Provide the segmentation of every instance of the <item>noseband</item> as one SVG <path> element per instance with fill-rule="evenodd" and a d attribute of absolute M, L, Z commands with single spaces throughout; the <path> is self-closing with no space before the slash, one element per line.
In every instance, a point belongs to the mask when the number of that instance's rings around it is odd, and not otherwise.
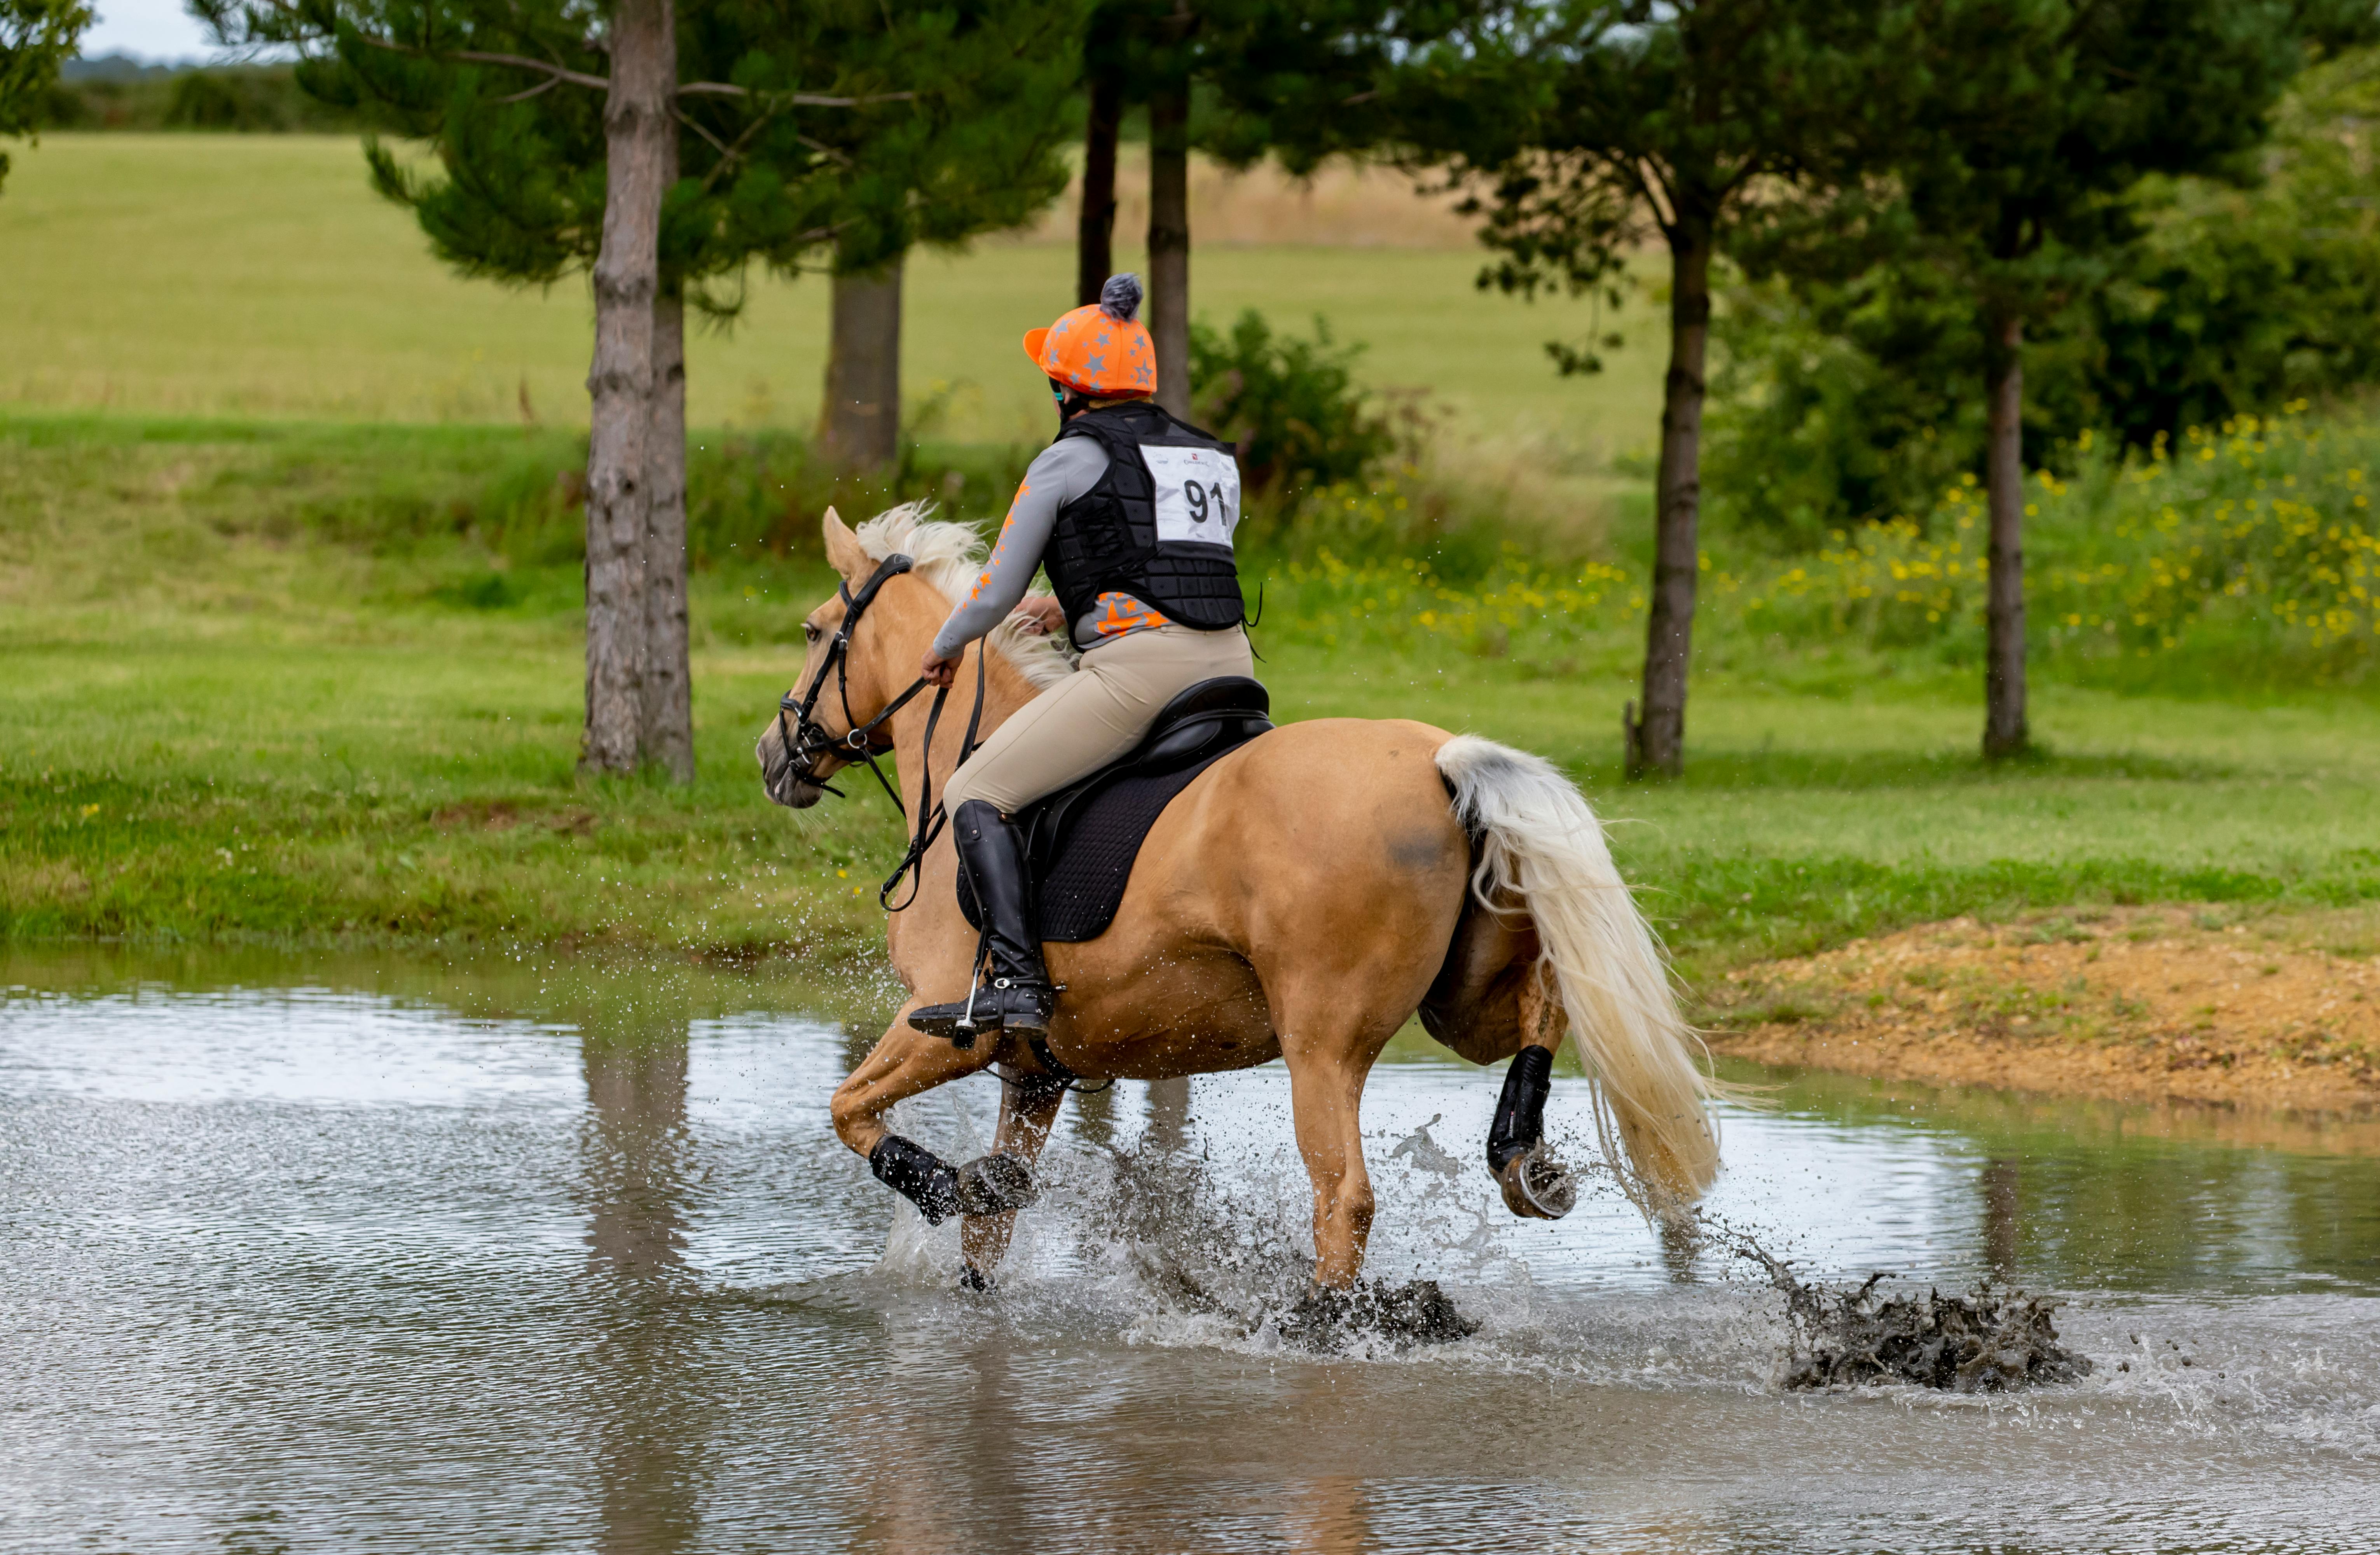
<path fill-rule="evenodd" d="M 878 758 L 891 749 L 890 743 L 878 744 L 876 732 L 927 687 L 921 675 L 864 725 L 856 719 L 848 700 L 848 661 L 854 632 L 885 583 L 915 567 L 912 557 L 897 553 L 886 557 L 855 594 L 845 580 L 837 589 L 846 610 L 808 692 L 797 700 L 790 692 L 781 699 L 777 723 L 787 765 L 776 777 L 763 776 L 772 794 L 783 777 L 844 797 L 816 772 L 815 761 L 828 752 L 847 762 L 863 760 L 905 820 L 907 812 L 894 785 L 881 770 Z M 915 883 L 908 899 L 894 907 L 888 898 L 905 876 L 916 869 L 922 883 L 921 858 L 941 829 L 945 817 L 931 801 L 930 751 L 937 724 L 949 693 L 948 686 L 937 688 L 927 723 L 917 830 L 901 864 L 880 889 L 880 905 L 899 912 L 915 901 Z M 831 670 L 834 674 L 848 730 L 839 736 L 823 727 L 812 716 Z M 957 759 L 962 765 L 974 751 L 985 698 L 985 646 L 978 645 L 977 702 Z"/>
<path fill-rule="evenodd" d="M 790 692 L 781 699 L 778 723 L 781 740 L 789 760 L 788 775 L 801 783 L 844 796 L 816 774 L 816 758 L 831 751 L 847 761 L 865 760 L 898 808 L 902 801 L 876 762 L 875 731 L 917 694 L 926 684 L 921 677 L 875 718 L 862 726 L 851 711 L 848 699 L 847 665 L 852 636 L 866 611 L 886 582 L 915 566 L 911 557 L 896 553 L 886 558 L 855 595 L 845 580 L 837 589 L 846 611 L 828 649 L 827 656 L 806 695 L 797 701 Z M 835 674 L 848 733 L 836 736 L 811 717 L 830 673 Z M 790 730 L 785 723 L 789 712 L 795 721 Z"/>

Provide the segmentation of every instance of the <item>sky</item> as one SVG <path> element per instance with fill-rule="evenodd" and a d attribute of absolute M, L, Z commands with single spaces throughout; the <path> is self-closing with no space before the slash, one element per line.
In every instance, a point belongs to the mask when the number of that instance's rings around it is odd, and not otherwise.
<path fill-rule="evenodd" d="M 182 0 L 100 0 L 97 18 L 81 40 L 79 51 L 84 58 L 98 58 L 113 54 L 126 54 L 151 63 L 212 56 L 213 53 L 199 21 L 188 14 Z"/>

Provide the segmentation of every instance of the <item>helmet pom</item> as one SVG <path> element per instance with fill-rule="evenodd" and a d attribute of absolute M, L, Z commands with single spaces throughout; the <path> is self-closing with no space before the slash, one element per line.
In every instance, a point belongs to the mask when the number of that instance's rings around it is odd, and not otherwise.
<path fill-rule="evenodd" d="M 1143 298 L 1143 288 L 1138 276 L 1129 272 L 1110 276 L 1101 289 L 1099 309 L 1104 315 L 1118 322 L 1129 322 L 1134 320 Z"/>

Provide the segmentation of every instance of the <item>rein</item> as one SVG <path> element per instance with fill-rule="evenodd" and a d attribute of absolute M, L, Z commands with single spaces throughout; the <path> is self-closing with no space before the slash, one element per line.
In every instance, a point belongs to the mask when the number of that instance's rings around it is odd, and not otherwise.
<path fill-rule="evenodd" d="M 787 775 L 840 797 L 846 796 L 815 773 L 817 757 L 831 752 L 846 762 L 863 760 L 905 820 L 907 812 L 894 785 L 881 770 L 878 758 L 891 747 L 876 743 L 876 732 L 927 687 L 921 675 L 864 725 L 856 719 L 848 700 L 848 662 L 853 633 L 885 582 L 914 568 L 913 558 L 896 553 L 884 559 L 855 595 L 845 580 L 837 590 L 846 609 L 823 662 L 807 694 L 798 700 L 790 693 L 781 699 L 778 723 L 782 747 L 787 753 Z M 922 883 L 922 860 L 946 822 L 942 809 L 931 801 L 930 750 L 950 687 L 937 687 L 926 725 L 920 803 L 917 831 L 900 864 L 880 887 L 880 907 L 897 913 L 912 905 Z M 848 732 L 837 737 L 812 718 L 830 669 L 834 671 Z M 957 760 L 962 765 L 976 750 L 986 690 L 986 645 L 978 645 L 977 698 Z M 908 897 L 895 906 L 889 898 L 905 875 L 916 874 Z"/>

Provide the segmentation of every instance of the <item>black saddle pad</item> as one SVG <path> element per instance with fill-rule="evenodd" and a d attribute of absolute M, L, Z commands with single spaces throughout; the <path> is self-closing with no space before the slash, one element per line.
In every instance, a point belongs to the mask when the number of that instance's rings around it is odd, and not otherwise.
<path fill-rule="evenodd" d="M 1192 686 L 1162 710 L 1145 744 L 1112 766 L 1026 808 L 1014 820 L 1026 832 L 1027 864 L 1036 881 L 1042 940 L 1050 942 L 1077 942 L 1099 938 L 1112 922 L 1145 837 L 1172 800 L 1216 760 L 1269 730 L 1269 699 L 1260 685 L 1243 677 L 1221 677 Z M 978 906 L 963 870 L 957 891 L 960 907 L 970 924 L 981 929 Z"/>
<path fill-rule="evenodd" d="M 1099 938 L 1113 921 L 1143 841 L 1168 805 L 1227 749 L 1178 771 L 1117 778 L 1087 801 L 1065 830 L 1038 881 L 1038 906 L 1043 940 L 1051 942 L 1078 942 Z"/>

